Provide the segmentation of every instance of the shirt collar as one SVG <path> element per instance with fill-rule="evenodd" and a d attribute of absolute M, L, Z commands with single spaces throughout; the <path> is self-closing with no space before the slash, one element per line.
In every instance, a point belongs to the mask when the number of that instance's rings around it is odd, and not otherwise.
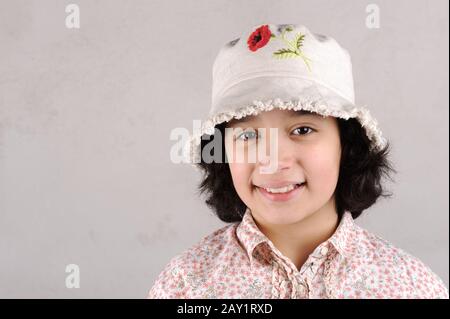
<path fill-rule="evenodd" d="M 242 220 L 239 224 L 236 231 L 237 236 L 244 247 L 251 263 L 253 262 L 253 254 L 256 247 L 262 243 L 267 243 L 270 248 L 273 244 L 259 229 L 254 220 L 250 210 L 247 207 Z M 341 255 L 345 258 L 349 258 L 352 252 L 352 242 L 355 237 L 355 224 L 352 215 L 349 211 L 345 211 L 340 220 L 337 228 L 334 233 L 326 242 L 330 242 L 340 255 Z"/>
<path fill-rule="evenodd" d="M 255 247 L 264 242 L 269 242 L 269 239 L 260 231 L 255 222 L 251 213 L 251 211 L 247 208 L 244 215 L 242 220 L 238 226 L 236 232 L 237 236 L 244 247 L 249 258 L 252 264 L 253 258 L 253 254 Z"/>
<path fill-rule="evenodd" d="M 338 227 L 334 233 L 328 240 L 334 247 L 338 252 L 342 256 L 347 259 L 350 257 L 353 251 L 353 242 L 355 237 L 356 231 L 356 225 L 352 216 L 351 212 L 345 211 L 340 220 Z"/>

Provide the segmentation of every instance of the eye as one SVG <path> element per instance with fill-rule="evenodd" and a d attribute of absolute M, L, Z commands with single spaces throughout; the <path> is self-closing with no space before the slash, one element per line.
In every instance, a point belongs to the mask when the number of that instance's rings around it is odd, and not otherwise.
<path fill-rule="evenodd" d="M 251 131 L 247 131 L 240 134 L 236 137 L 236 140 L 247 141 L 249 139 L 256 137 L 256 132 Z"/>
<path fill-rule="evenodd" d="M 292 132 L 298 131 L 300 133 L 298 134 L 294 134 L 297 135 L 307 135 L 309 131 L 313 131 L 315 130 L 311 128 L 306 126 L 302 126 L 297 128 Z"/>

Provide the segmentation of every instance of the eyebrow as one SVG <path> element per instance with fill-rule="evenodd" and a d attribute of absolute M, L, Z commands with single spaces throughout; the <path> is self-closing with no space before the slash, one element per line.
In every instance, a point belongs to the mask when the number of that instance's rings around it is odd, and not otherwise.
<path fill-rule="evenodd" d="M 311 116 L 315 116 L 319 115 L 319 114 L 305 110 L 296 110 L 298 111 L 294 111 L 293 116 L 297 117 L 300 116 L 305 116 L 309 115 Z M 246 116 L 240 119 L 232 119 L 228 124 L 246 123 L 253 120 L 254 117 L 252 116 Z"/>

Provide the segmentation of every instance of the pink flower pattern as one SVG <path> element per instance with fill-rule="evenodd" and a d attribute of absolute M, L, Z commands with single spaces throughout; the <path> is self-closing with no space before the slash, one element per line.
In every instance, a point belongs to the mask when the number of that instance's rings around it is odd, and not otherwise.
<path fill-rule="evenodd" d="M 345 212 L 335 232 L 329 239 L 317 246 L 299 270 L 288 258 L 284 256 L 258 228 L 248 208 L 241 222 L 229 224 L 215 231 L 182 253 L 172 258 L 157 278 L 148 293 L 147 298 L 189 299 L 194 298 L 250 298 L 254 299 L 267 298 L 287 299 L 322 298 L 362 298 L 389 299 L 393 298 L 410 299 L 424 299 L 449 298 L 448 289 L 440 278 L 420 260 L 376 235 L 369 232 L 355 223 L 350 212 Z"/>

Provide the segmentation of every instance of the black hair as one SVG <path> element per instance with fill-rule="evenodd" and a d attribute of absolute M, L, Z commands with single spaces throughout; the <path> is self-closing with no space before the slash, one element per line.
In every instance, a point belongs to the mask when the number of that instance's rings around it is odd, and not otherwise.
<path fill-rule="evenodd" d="M 335 192 L 335 199 L 336 209 L 340 220 L 345 211 L 350 211 L 354 219 L 360 216 L 362 212 L 373 205 L 379 197 L 391 197 L 392 193 L 386 193 L 381 178 L 386 177 L 392 180 L 391 173 L 397 173 L 388 159 L 390 148 L 389 141 L 381 150 L 370 149 L 370 141 L 367 136 L 364 129 L 356 119 L 352 118 L 345 120 L 337 117 L 342 151 L 339 172 L 339 176 Z M 216 140 L 217 131 L 220 131 L 222 141 L 221 146 L 221 162 L 205 163 L 203 156 L 198 164 L 203 173 L 203 178 L 198 186 L 199 195 L 206 193 L 207 197 L 205 202 L 221 220 L 228 223 L 240 221 L 247 207 L 238 195 L 234 187 L 230 170 L 226 157 L 224 138 L 227 121 L 215 126 L 215 134 L 210 138 Z M 202 137 L 200 149 L 201 155 L 208 141 Z M 212 157 L 215 149 L 212 148 Z"/>

